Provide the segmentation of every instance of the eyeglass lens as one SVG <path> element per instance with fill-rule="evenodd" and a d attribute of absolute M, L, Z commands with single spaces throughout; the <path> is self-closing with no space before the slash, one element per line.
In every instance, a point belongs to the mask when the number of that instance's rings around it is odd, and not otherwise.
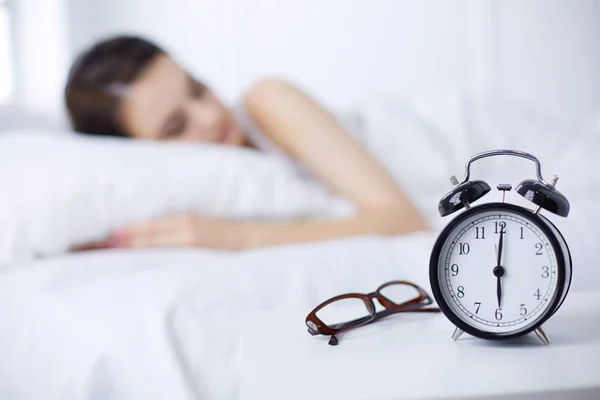
<path fill-rule="evenodd" d="M 316 314 L 321 321 L 329 327 L 334 328 L 336 324 L 344 323 L 349 321 L 353 321 L 359 319 L 370 316 L 371 314 L 364 301 L 359 298 L 345 298 L 333 302 L 320 309 Z"/>
<path fill-rule="evenodd" d="M 420 293 L 418 289 L 411 285 L 403 284 L 391 284 L 387 286 L 380 290 L 380 294 L 382 295 L 394 303 L 399 305 L 412 300 L 419 297 Z"/>

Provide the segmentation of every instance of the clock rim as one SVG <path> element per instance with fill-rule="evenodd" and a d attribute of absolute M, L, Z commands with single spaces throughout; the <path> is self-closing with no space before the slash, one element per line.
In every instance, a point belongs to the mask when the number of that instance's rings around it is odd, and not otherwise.
<path fill-rule="evenodd" d="M 567 267 L 569 272 L 568 277 L 568 282 L 565 283 L 566 289 L 561 297 L 561 300 L 554 311 L 553 311 L 552 315 L 561 307 L 565 300 L 567 296 L 571 286 L 572 280 L 572 258 L 570 250 L 567 242 L 562 233 L 556 226 L 556 225 L 545 216 L 543 215 L 537 215 L 541 217 L 544 222 L 552 226 L 560 236 L 560 238 L 565 247 L 567 251 L 568 260 L 568 264 L 565 268 L 565 272 L 567 272 Z"/>
<path fill-rule="evenodd" d="M 494 202 L 472 207 L 464 211 L 449 222 L 436 239 L 430 258 L 429 275 L 432 291 L 437 304 L 443 313 L 456 327 L 473 336 L 490 340 L 505 340 L 527 335 L 539 327 L 551 317 L 558 309 L 566 297 L 565 286 L 565 275 L 567 266 L 565 264 L 565 255 L 559 243 L 559 239 L 547 224 L 548 219 L 540 215 L 535 214 L 532 210 L 514 204 L 498 202 Z M 556 255 L 558 275 L 555 294 L 550 305 L 536 323 L 519 332 L 503 333 L 485 331 L 472 326 L 460 318 L 450 307 L 443 296 L 438 276 L 439 259 L 441 250 L 452 230 L 466 219 L 480 212 L 484 212 L 490 210 L 504 210 L 514 212 L 534 223 L 548 239 Z M 570 262 L 571 258 L 566 241 L 558 229 L 550 222 L 559 234 L 567 250 Z M 570 279 L 568 284 L 570 287 Z"/>

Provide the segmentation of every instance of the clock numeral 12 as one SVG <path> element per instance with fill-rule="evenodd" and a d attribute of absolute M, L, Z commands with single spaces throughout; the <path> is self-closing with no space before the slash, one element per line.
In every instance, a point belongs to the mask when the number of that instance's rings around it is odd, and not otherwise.
<path fill-rule="evenodd" d="M 506 222 L 503 221 L 499 222 L 496 221 L 495 224 L 495 234 L 501 233 L 505 234 L 506 232 L 505 227 L 506 229 Z M 500 226 L 500 232 L 499 229 L 498 229 Z"/>

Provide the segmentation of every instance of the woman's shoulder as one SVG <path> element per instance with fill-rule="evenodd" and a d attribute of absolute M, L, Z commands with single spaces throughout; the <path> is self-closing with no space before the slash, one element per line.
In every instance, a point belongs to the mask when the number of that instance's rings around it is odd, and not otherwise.
<path fill-rule="evenodd" d="M 269 111 L 276 102 L 284 95 L 284 91 L 295 90 L 294 85 L 283 79 L 275 77 L 266 77 L 257 80 L 250 84 L 242 94 L 241 98 L 233 108 L 234 115 L 251 140 L 264 150 L 275 150 L 276 146 L 273 145 L 267 135 L 260 127 L 266 123 L 266 117 L 270 115 Z"/>
<path fill-rule="evenodd" d="M 273 101 L 277 101 L 278 97 L 299 91 L 299 87 L 289 81 L 282 78 L 274 77 L 266 77 L 255 81 L 247 87 L 243 94 L 242 101 L 244 106 L 249 113 L 259 112 L 264 108 L 268 107 Z"/>
<path fill-rule="evenodd" d="M 263 77 L 254 81 L 247 87 L 246 92 L 247 95 L 250 96 L 268 93 L 279 90 L 290 89 L 297 89 L 297 86 L 290 81 L 283 78 L 277 77 Z"/>
<path fill-rule="evenodd" d="M 259 122 L 249 109 L 247 98 L 247 94 L 230 106 L 232 115 L 249 140 L 256 149 L 269 153 L 282 153 L 273 142 L 269 139 L 267 134 L 261 128 Z"/>

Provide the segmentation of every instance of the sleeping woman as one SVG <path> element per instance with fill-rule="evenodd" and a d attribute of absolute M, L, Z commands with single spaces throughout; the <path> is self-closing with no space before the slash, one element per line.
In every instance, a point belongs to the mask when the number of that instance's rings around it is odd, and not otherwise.
<path fill-rule="evenodd" d="M 168 141 L 216 143 L 226 146 L 242 146 L 262 151 L 277 151 L 283 153 L 334 191 L 353 201 L 358 213 L 345 219 L 314 221 L 294 220 L 273 222 L 255 221 L 236 221 L 194 214 L 174 215 L 125 227 L 113 233 L 105 243 L 91 245 L 90 248 L 107 247 L 137 248 L 190 246 L 230 250 L 242 250 L 288 243 L 326 240 L 363 234 L 398 235 L 428 229 L 425 220 L 386 171 L 338 122 L 335 118 L 304 92 L 281 80 L 267 79 L 254 83 L 244 94 L 238 107 L 227 107 L 206 84 L 195 79 L 165 51 L 148 40 L 133 36 L 117 36 L 96 43 L 81 54 L 71 68 L 65 90 L 65 100 L 73 128 L 80 133 L 160 141 Z"/>

